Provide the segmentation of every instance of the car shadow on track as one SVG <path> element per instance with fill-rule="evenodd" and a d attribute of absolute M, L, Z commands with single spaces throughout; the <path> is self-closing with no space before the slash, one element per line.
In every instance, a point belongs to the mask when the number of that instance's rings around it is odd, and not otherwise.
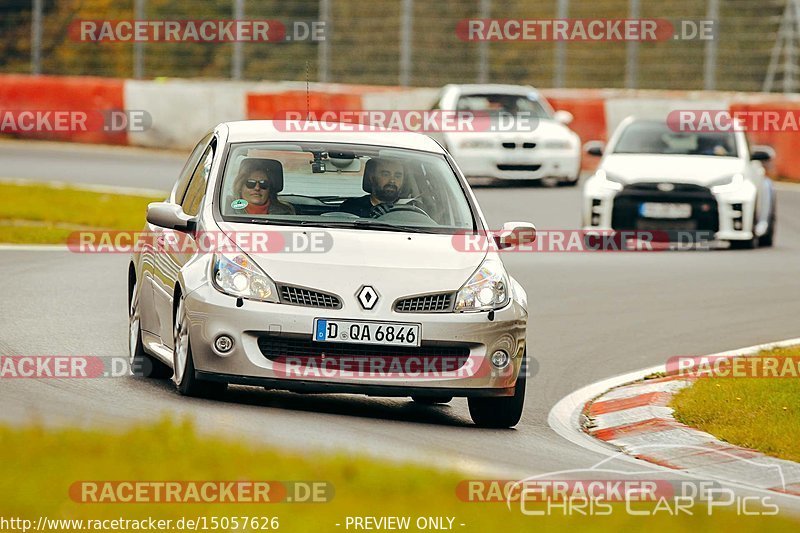
<path fill-rule="evenodd" d="M 171 381 L 165 380 L 161 381 L 132 378 L 138 386 L 148 386 L 160 393 L 170 394 L 182 401 L 227 403 L 258 407 L 323 414 L 328 414 L 456 427 L 475 427 L 470 420 L 458 415 L 452 404 L 429 406 L 412 402 L 410 398 L 396 398 L 374 397 L 346 394 L 302 394 L 285 391 L 270 390 L 249 386 L 229 386 L 227 391 L 218 397 L 210 399 L 187 398 L 179 396 Z M 451 403 L 460 400 L 455 398 Z"/>

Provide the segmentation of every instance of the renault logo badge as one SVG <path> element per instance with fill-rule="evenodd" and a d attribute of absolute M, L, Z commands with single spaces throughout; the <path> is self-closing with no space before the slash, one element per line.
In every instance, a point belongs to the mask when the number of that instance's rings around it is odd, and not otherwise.
<path fill-rule="evenodd" d="M 368 285 L 363 285 L 357 293 L 357 298 L 362 307 L 366 310 L 370 310 L 374 308 L 379 298 L 377 291 L 372 287 Z"/>

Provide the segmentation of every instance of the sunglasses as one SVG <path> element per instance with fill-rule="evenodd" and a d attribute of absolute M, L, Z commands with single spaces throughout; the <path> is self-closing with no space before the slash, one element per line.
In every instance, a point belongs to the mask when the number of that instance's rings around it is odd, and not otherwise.
<path fill-rule="evenodd" d="M 245 181 L 245 186 L 249 189 L 254 189 L 257 183 L 261 189 L 268 189 L 270 185 L 270 181 L 267 179 L 259 180 L 249 179 Z"/>

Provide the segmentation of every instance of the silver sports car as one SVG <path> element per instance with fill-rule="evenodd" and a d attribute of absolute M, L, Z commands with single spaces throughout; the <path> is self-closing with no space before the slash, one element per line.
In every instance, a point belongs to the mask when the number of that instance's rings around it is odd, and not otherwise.
<path fill-rule="evenodd" d="M 215 396 L 232 383 L 311 393 L 352 393 L 379 396 L 409 396 L 420 404 L 446 403 L 456 396 L 467 397 L 471 416 L 477 425 L 508 428 L 519 421 L 524 403 L 527 306 L 525 290 L 505 271 L 497 250 L 535 240 L 535 229 L 529 223 L 509 222 L 500 231 L 491 232 L 461 172 L 446 151 L 433 140 L 420 134 L 384 131 L 293 131 L 283 122 L 245 121 L 220 124 L 196 145 L 167 200 L 149 205 L 146 226 L 129 266 L 130 351 L 133 373 L 142 376 L 173 379 L 181 395 Z"/>

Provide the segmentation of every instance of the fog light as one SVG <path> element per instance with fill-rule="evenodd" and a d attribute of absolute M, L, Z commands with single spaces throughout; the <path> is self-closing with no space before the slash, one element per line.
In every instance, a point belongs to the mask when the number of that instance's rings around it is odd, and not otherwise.
<path fill-rule="evenodd" d="M 226 354 L 232 350 L 234 343 L 233 339 L 227 335 L 219 335 L 214 342 L 214 347 L 217 352 L 221 354 Z"/>
<path fill-rule="evenodd" d="M 509 362 L 509 357 L 508 353 L 502 350 L 499 350 L 494 352 L 491 356 L 491 361 L 493 365 L 497 368 L 503 368 L 507 366 Z"/>
<path fill-rule="evenodd" d="M 742 230 L 743 225 L 741 220 L 735 220 L 733 224 L 735 230 Z"/>
<path fill-rule="evenodd" d="M 599 226 L 600 222 L 600 216 L 597 214 L 593 214 L 591 218 L 591 225 L 594 226 Z"/>

